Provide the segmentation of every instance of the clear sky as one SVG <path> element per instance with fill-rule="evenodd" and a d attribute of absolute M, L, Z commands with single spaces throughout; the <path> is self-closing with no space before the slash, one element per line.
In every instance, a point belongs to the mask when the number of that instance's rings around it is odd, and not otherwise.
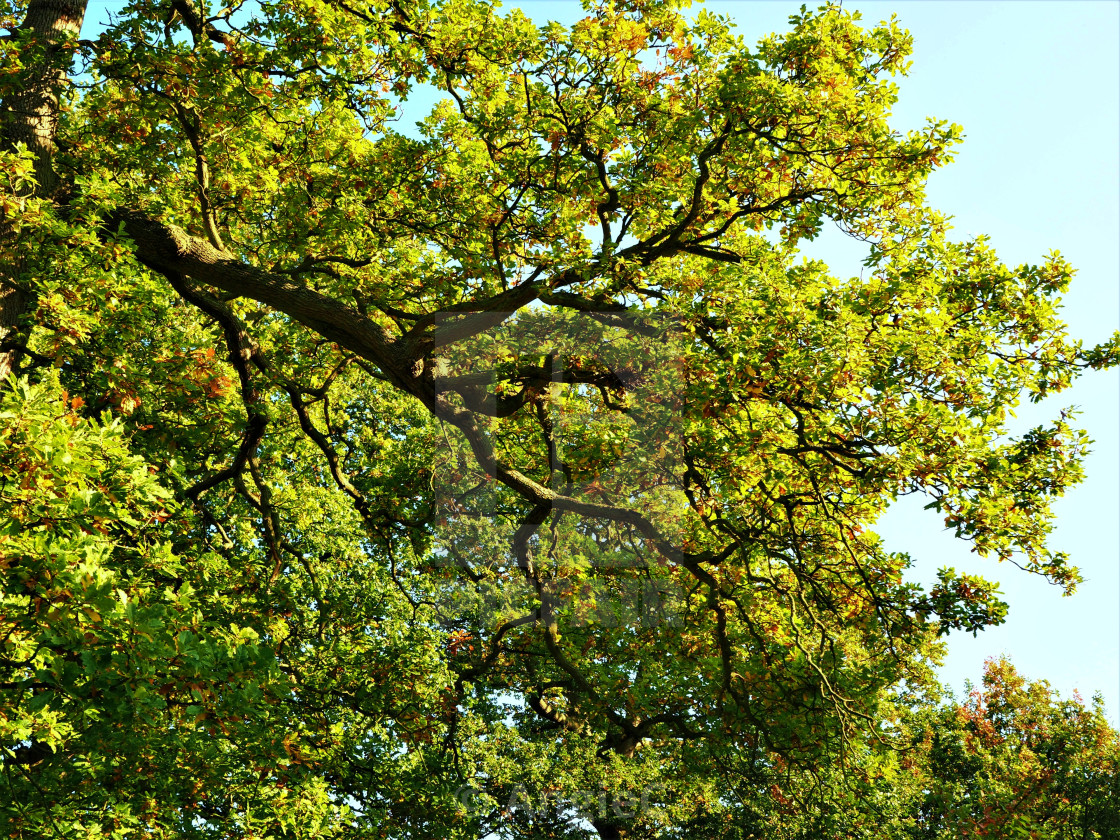
<path fill-rule="evenodd" d="M 1063 310 L 1073 334 L 1089 343 L 1103 340 L 1120 326 L 1120 6 L 1115 2 L 947 2 L 846 2 L 870 23 L 896 13 L 915 38 L 911 75 L 901 81 L 894 125 L 900 129 L 917 128 L 928 115 L 962 124 L 966 135 L 955 162 L 931 177 L 930 204 L 952 215 L 959 236 L 987 233 L 1005 263 L 1037 262 L 1051 249 L 1058 249 L 1078 270 Z M 1007 623 L 977 635 L 952 635 L 942 677 L 959 692 L 966 678 L 978 683 L 985 658 L 1006 653 L 1027 677 L 1047 679 L 1065 695 L 1077 688 L 1086 699 L 1101 691 L 1111 720 L 1117 723 L 1120 698 L 1120 374 L 1115 370 L 1087 374 L 1071 390 L 1018 412 L 1019 430 L 1047 421 L 1066 405 L 1079 406 L 1081 423 L 1095 441 L 1083 484 L 1057 503 L 1058 520 L 1050 546 L 1068 552 L 1087 580 L 1070 598 L 1039 578 L 976 556 L 946 531 L 939 516 L 913 499 L 890 510 L 879 529 L 891 550 L 908 551 L 917 561 L 913 578 L 930 584 L 939 566 L 950 565 L 1000 581 L 1010 608 Z M 709 3 L 711 9 L 734 17 L 747 35 L 782 28 L 784 18 L 800 4 L 777 2 Z M 821 243 L 820 253 L 839 274 L 858 271 L 858 256 L 835 237 Z"/>
<path fill-rule="evenodd" d="M 892 2 L 844 2 L 845 9 L 861 11 L 865 25 L 896 14 L 915 39 L 910 75 L 898 81 L 900 92 L 892 125 L 901 130 L 922 127 L 927 116 L 962 124 L 966 136 L 954 162 L 932 176 L 929 191 L 930 204 L 952 215 L 959 237 L 986 233 L 1006 264 L 1038 263 L 1051 248 L 1061 251 L 1079 271 L 1065 302 L 1065 315 L 1073 333 L 1089 344 L 1106 339 L 1120 324 L 1120 3 L 1109 0 L 1082 2 L 960 2 Z M 1104 695 L 1110 719 L 1116 724 L 1120 705 L 1120 377 L 1116 370 L 1086 374 L 1073 389 L 1018 412 L 1018 432 L 1047 421 L 1068 405 L 1079 406 L 1081 423 L 1095 441 L 1085 482 L 1057 503 L 1058 519 L 1050 547 L 1068 552 L 1087 580 L 1073 597 L 1062 597 L 1059 589 L 1010 565 L 982 560 L 947 532 L 940 517 L 915 498 L 894 506 L 879 528 L 890 549 L 909 552 L 917 561 L 911 578 L 927 584 L 935 582 L 937 567 L 950 566 L 999 581 L 1010 608 L 1007 623 L 977 635 L 952 635 L 941 677 L 960 695 L 965 679 L 979 683 L 985 658 L 1006 654 L 1027 678 L 1048 680 L 1065 695 L 1077 688 L 1087 701 L 1097 691 Z M 708 9 L 732 18 L 749 41 L 784 28 L 802 1 L 706 2 Z M 822 236 L 811 248 L 841 276 L 859 273 L 862 252 L 838 234 Z M 583 15 L 576 2 L 513 2 L 539 23 L 551 19 L 569 22 Z"/>

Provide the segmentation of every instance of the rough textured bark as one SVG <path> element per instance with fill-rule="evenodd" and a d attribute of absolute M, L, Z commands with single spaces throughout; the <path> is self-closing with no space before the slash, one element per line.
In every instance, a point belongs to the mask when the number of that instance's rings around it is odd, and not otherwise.
<path fill-rule="evenodd" d="M 36 196 L 51 196 L 58 185 L 52 162 L 57 132 L 59 97 L 72 56 L 65 44 L 78 36 L 86 9 L 86 0 L 31 0 L 25 19 L 13 34 L 14 39 L 24 40 L 31 55 L 13 93 L 0 104 L 0 149 L 10 149 L 22 142 L 35 156 Z M 5 379 L 13 369 L 26 340 L 26 331 L 21 325 L 23 317 L 34 305 L 34 292 L 21 283 L 22 260 L 8 244 L 9 236 L 4 224 L 0 219 L 0 318 L 0 380 Z"/>
<path fill-rule="evenodd" d="M 5 380 L 11 372 L 25 339 L 24 331 L 20 329 L 22 316 L 29 309 L 28 302 L 30 296 L 9 279 L 9 274 L 14 274 L 17 267 L 14 255 L 3 254 L 0 258 L 0 313 L 0 381 Z"/>

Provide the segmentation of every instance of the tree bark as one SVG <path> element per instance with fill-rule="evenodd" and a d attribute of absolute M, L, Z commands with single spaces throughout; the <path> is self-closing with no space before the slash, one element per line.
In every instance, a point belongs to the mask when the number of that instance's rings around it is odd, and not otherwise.
<path fill-rule="evenodd" d="M 422 355 L 416 347 L 403 347 L 392 339 L 381 326 L 341 302 L 320 293 L 286 275 L 273 273 L 241 261 L 227 251 L 220 251 L 207 241 L 190 235 L 180 228 L 134 210 L 118 209 L 107 214 L 107 228 L 114 231 L 119 225 L 134 243 L 136 259 L 146 266 L 167 276 L 184 275 L 232 294 L 254 299 L 285 313 L 324 337 L 337 343 L 376 365 L 404 391 L 423 398 L 418 375 L 422 372 Z"/>
<path fill-rule="evenodd" d="M 591 821 L 592 825 L 600 836 L 601 840 L 624 840 L 630 833 L 615 822 L 600 819 Z"/>
<path fill-rule="evenodd" d="M 21 142 L 35 155 L 34 172 L 37 182 L 31 196 L 52 197 L 58 185 L 53 163 L 59 111 L 59 98 L 74 53 L 66 45 L 79 35 L 88 0 L 31 0 L 24 20 L 10 37 L 23 41 L 29 54 L 13 92 L 0 103 L 0 149 L 9 151 Z M 24 260 L 13 245 L 12 233 L 5 221 L 0 218 L 0 382 L 6 379 L 22 354 L 28 335 L 24 318 L 34 305 L 35 291 L 22 280 Z"/>

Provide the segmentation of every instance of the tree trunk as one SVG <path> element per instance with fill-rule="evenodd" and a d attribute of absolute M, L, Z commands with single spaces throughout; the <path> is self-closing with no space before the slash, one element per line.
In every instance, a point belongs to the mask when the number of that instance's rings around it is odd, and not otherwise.
<path fill-rule="evenodd" d="M 591 820 L 593 826 L 602 840 L 623 840 L 628 836 L 629 832 L 613 821 L 603 820 Z"/>
<path fill-rule="evenodd" d="M 25 39 L 27 53 L 14 91 L 0 103 L 0 150 L 10 150 L 22 142 L 35 156 L 34 171 L 37 182 L 33 194 L 40 197 L 51 197 L 58 186 L 52 162 L 57 128 L 59 96 L 73 55 L 66 45 L 78 36 L 88 0 L 31 0 L 25 19 L 15 31 L 14 38 Z M 34 291 L 22 281 L 23 259 L 13 245 L 11 229 L 0 219 L 0 382 L 5 380 L 16 364 L 26 342 L 28 329 L 22 321 L 34 304 Z"/>

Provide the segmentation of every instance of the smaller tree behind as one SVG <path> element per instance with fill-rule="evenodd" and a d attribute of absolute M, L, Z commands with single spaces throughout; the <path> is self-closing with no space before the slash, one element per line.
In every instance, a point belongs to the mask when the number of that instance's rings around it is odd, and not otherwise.
<path fill-rule="evenodd" d="M 981 688 L 973 689 L 963 702 L 941 707 L 927 715 L 918 756 L 908 761 L 912 774 L 926 777 L 917 838 L 1037 838 L 1041 840 L 1111 840 L 1120 836 L 1120 733 L 1109 726 L 1099 695 L 1088 708 L 1075 693 L 1073 700 L 1061 700 L 1046 681 L 1031 682 L 1021 676 L 1006 658 L 987 662 Z"/>
<path fill-rule="evenodd" d="M 1021 676 L 1006 658 L 988 660 L 980 689 L 971 689 L 962 701 L 949 697 L 937 702 L 932 684 L 894 697 L 896 716 L 885 712 L 881 719 L 892 722 L 879 737 L 869 736 L 823 763 L 810 765 L 789 762 L 779 755 L 723 757 L 724 795 L 688 823 L 688 836 L 740 840 L 1005 840 L 1120 840 L 1120 733 L 1109 724 L 1098 696 L 1089 707 L 1077 695 L 1065 701 L 1043 680 L 1032 682 Z"/>

